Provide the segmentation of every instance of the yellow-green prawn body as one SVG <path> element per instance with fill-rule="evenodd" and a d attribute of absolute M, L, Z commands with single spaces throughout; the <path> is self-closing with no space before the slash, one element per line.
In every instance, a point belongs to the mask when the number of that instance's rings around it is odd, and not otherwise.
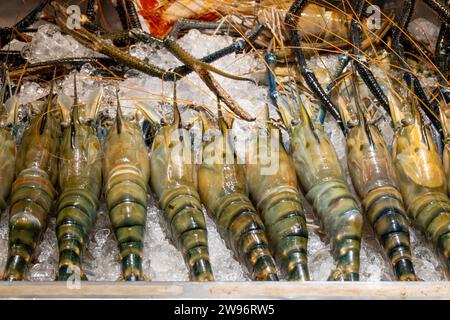
<path fill-rule="evenodd" d="M 139 124 L 136 119 L 129 119 L 123 116 L 119 105 L 115 123 L 108 129 L 104 149 L 103 171 L 104 189 L 109 215 L 118 244 L 122 266 L 122 278 L 127 281 L 145 280 L 142 267 L 145 226 L 147 212 L 148 192 L 148 183 L 150 175 L 149 153 Z"/>
<path fill-rule="evenodd" d="M 192 155 L 190 137 L 186 130 L 181 128 L 181 120 L 177 109 L 175 111 L 175 119 L 173 123 L 164 125 L 157 131 L 153 141 L 150 160 L 151 172 L 151 186 L 159 202 L 159 206 L 163 211 L 166 228 L 174 245 L 181 251 L 190 275 L 190 279 L 194 281 L 209 281 L 214 280 L 209 254 L 206 224 L 202 210 L 200 197 L 197 191 L 197 174 L 193 159 L 185 154 Z"/>
<path fill-rule="evenodd" d="M 79 115 L 77 100 L 77 99 L 68 111 L 71 115 L 64 129 L 60 151 L 59 172 L 58 178 L 60 191 L 57 207 L 56 232 L 59 251 L 59 259 L 57 280 L 64 281 L 77 273 L 83 279 L 87 279 L 81 267 L 82 256 L 97 217 L 97 212 L 102 185 L 102 152 L 100 144 L 91 120 L 87 121 Z"/>
<path fill-rule="evenodd" d="M 368 104 L 369 95 L 361 79 L 355 77 L 351 79 L 344 79 L 337 95 L 337 103 L 346 127 L 347 149 L 347 161 L 354 188 L 362 201 L 365 216 L 372 227 L 388 259 L 397 280 L 406 281 L 413 281 L 417 280 L 413 266 L 408 224 L 403 199 L 400 191 L 393 161 L 388 148 L 379 130 L 366 119 L 366 103 Z M 353 81 L 353 91 L 349 81 Z"/>
<path fill-rule="evenodd" d="M 280 142 L 280 131 L 273 126 L 269 126 L 260 132 L 256 152 L 253 156 L 249 155 L 245 166 L 247 183 L 252 199 L 260 214 L 265 225 L 273 253 L 286 280 L 293 281 L 306 281 L 310 279 L 307 261 L 307 248 L 308 234 L 304 209 L 300 196 L 294 163 Z"/>
<path fill-rule="evenodd" d="M 3 276 L 6 281 L 23 280 L 26 270 L 30 263 L 36 248 L 42 237 L 47 225 L 48 217 L 53 207 L 53 203 L 57 194 L 56 187 L 58 175 L 57 167 L 58 159 L 58 154 L 61 136 L 60 124 L 52 109 L 53 103 L 53 94 L 50 92 L 47 108 L 40 114 L 34 117 L 22 137 L 16 160 L 16 178 L 12 186 L 9 228 L 9 246 L 7 262 Z"/>
<path fill-rule="evenodd" d="M 203 148 L 203 160 L 198 171 L 198 186 L 200 197 L 209 214 L 214 220 L 222 237 L 235 256 L 247 269 L 252 280 L 265 280 L 274 281 L 278 280 L 275 262 L 271 254 L 264 226 L 248 195 L 243 164 L 237 163 L 231 141 L 231 134 L 226 127 L 208 139 L 204 139 Z M 206 134 L 215 129 L 203 116 L 203 125 Z M 227 153 L 233 153 L 232 157 L 227 157 Z"/>

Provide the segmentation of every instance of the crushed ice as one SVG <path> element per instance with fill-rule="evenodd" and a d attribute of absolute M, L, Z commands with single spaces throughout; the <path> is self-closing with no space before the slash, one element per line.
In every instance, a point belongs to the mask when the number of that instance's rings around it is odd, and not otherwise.
<path fill-rule="evenodd" d="M 32 63 L 40 62 L 50 60 L 55 60 L 63 58 L 80 57 L 88 57 L 97 56 L 100 55 L 82 45 L 70 36 L 62 34 L 58 27 L 52 24 L 44 24 L 39 27 L 32 40 L 30 43 L 22 47 L 22 55 Z"/>

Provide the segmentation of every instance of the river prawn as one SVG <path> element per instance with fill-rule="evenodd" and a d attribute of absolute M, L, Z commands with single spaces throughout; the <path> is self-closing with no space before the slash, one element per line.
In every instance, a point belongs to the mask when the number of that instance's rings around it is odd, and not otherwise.
<path fill-rule="evenodd" d="M 76 89 L 76 79 L 74 75 L 74 98 L 73 105 L 68 105 L 69 119 L 62 119 L 68 124 L 64 129 L 60 152 L 59 171 L 59 185 L 60 193 L 57 205 L 56 232 L 58 241 L 59 255 L 58 275 L 57 279 L 62 281 L 70 278 L 73 274 L 78 273 L 82 279 L 88 280 L 81 268 L 82 255 L 85 249 L 91 231 L 96 220 L 102 183 L 102 150 L 93 124 L 95 119 L 89 119 L 81 118 L 79 109 L 83 107 L 79 105 Z"/>
<path fill-rule="evenodd" d="M 312 104 L 307 98 L 303 103 L 296 88 L 292 86 L 283 89 L 284 94 L 277 97 L 277 107 L 288 130 L 290 139 L 290 152 L 301 187 L 306 194 L 306 198 L 312 206 L 330 240 L 334 258 L 337 264 L 336 269 L 331 273 L 329 280 L 359 281 L 360 256 L 363 217 L 356 199 L 350 190 L 344 173 L 335 150 L 325 132 L 322 125 L 311 119 L 310 113 L 314 112 Z"/>
<path fill-rule="evenodd" d="M 150 161 L 151 171 L 151 186 L 163 212 L 166 228 L 174 245 L 181 251 L 192 281 L 210 281 L 214 280 L 209 254 L 206 224 L 202 209 L 200 197 L 197 190 L 197 174 L 193 159 L 184 155 L 192 154 L 189 134 L 182 127 L 180 114 L 176 102 L 176 94 L 174 94 L 173 123 L 165 123 L 156 131 L 152 145 Z M 158 124 L 153 118 L 153 125 Z"/>
<path fill-rule="evenodd" d="M 275 262 L 271 254 L 265 230 L 264 225 L 248 196 L 245 174 L 243 165 L 238 163 L 232 146 L 230 128 L 220 115 L 218 122 L 219 130 L 213 125 L 214 121 L 208 118 L 206 114 L 202 113 L 202 122 L 206 137 L 212 130 L 217 129 L 219 134 L 211 135 L 209 139 L 204 139 L 203 160 L 198 171 L 198 185 L 200 197 L 211 217 L 215 220 L 222 238 L 226 241 L 227 245 L 233 252 L 236 258 L 246 266 L 252 280 L 278 280 Z M 227 153 L 233 153 L 231 164 L 227 158 Z"/>
<path fill-rule="evenodd" d="M 367 118 L 368 113 L 366 108 L 370 103 L 371 97 L 363 93 L 361 79 L 355 75 L 345 78 L 335 95 L 346 128 L 347 148 L 347 160 L 350 174 L 356 191 L 362 201 L 365 216 L 374 230 L 379 242 L 382 246 L 397 279 L 403 281 L 417 281 L 413 265 L 409 233 L 408 222 L 392 158 L 383 137 L 379 131 Z"/>
<path fill-rule="evenodd" d="M 149 151 L 145 143 L 141 128 L 136 119 L 126 118 L 122 113 L 118 96 L 116 119 L 108 129 L 104 144 L 104 155 L 103 166 L 104 188 L 109 215 L 118 243 L 122 266 L 122 279 L 129 281 L 145 280 L 142 268 L 143 251 L 145 230 L 145 224 L 147 212 L 147 203 L 148 183 L 150 175 Z"/>
<path fill-rule="evenodd" d="M 8 258 L 3 277 L 7 281 L 22 280 L 37 246 L 40 241 L 47 226 L 48 217 L 53 207 L 53 203 L 57 194 L 56 186 L 58 175 L 57 165 L 58 161 L 57 157 L 61 138 L 61 131 L 58 118 L 54 115 L 53 88 L 54 80 L 52 84 L 46 107 L 41 114 L 33 118 L 29 126 L 24 133 L 16 160 L 16 178 L 12 187 L 11 204 L 9 226 L 9 235 Z"/>
<path fill-rule="evenodd" d="M 408 216 L 417 226 L 427 234 L 445 261 L 447 272 L 450 267 L 450 201 L 447 194 L 447 180 L 440 156 L 432 137 L 429 128 L 424 124 L 418 109 L 418 102 L 408 94 L 403 97 L 391 90 L 389 96 L 395 131 L 392 153 L 402 195 L 405 201 Z"/>

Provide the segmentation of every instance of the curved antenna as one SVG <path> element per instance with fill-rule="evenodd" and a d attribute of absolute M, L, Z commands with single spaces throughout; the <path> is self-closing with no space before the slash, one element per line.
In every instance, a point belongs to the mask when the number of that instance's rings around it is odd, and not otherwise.
<path fill-rule="evenodd" d="M 364 11 L 365 5 L 365 0 L 355 0 L 355 8 L 352 8 L 353 13 L 353 17 L 351 23 L 351 36 L 353 44 L 354 44 L 353 49 L 354 55 L 353 59 L 355 68 L 362 79 L 371 92 L 380 103 L 387 112 L 389 112 L 389 105 L 388 100 L 386 96 L 375 78 L 373 74 L 370 70 L 367 62 L 364 57 L 361 53 L 360 49 L 361 43 L 361 27 L 360 25 Z"/>
<path fill-rule="evenodd" d="M 308 0 L 295 0 L 286 15 L 285 22 L 288 27 L 289 36 L 291 40 L 291 44 L 294 50 L 296 59 L 301 73 L 307 85 L 321 103 L 324 108 L 333 116 L 342 130 L 344 130 L 343 124 L 338 109 L 325 92 L 314 73 L 310 68 L 309 70 L 302 48 L 302 44 L 298 30 L 296 28 L 296 24 L 295 17 L 300 15 Z"/>

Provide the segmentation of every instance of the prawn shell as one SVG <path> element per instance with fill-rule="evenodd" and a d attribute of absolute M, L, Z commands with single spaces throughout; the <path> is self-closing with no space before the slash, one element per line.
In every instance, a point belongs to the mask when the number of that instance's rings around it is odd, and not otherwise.
<path fill-rule="evenodd" d="M 30 126 L 24 133 L 19 151 L 17 155 L 16 168 L 17 177 L 12 186 L 11 199 L 11 206 L 9 224 L 9 242 L 8 257 L 3 278 L 10 281 L 23 279 L 36 248 L 42 237 L 47 225 L 48 216 L 52 209 L 54 200 L 57 194 L 55 187 L 57 176 L 57 158 L 60 141 L 60 126 L 52 113 L 46 113 L 45 117 L 41 116 L 35 117 Z"/>
<path fill-rule="evenodd" d="M 161 128 L 156 134 L 153 142 L 150 160 L 152 173 L 150 181 L 152 189 L 156 195 L 163 213 L 166 228 L 174 245 L 182 252 L 191 280 L 196 281 L 209 281 L 214 280 L 209 255 L 206 224 L 201 207 L 200 197 L 197 191 L 197 174 L 191 159 L 186 159 L 185 152 L 191 151 L 190 139 L 185 129 L 180 133 L 176 125 L 168 125 Z"/>
<path fill-rule="evenodd" d="M 204 147 L 203 160 L 198 171 L 198 177 L 199 193 L 208 213 L 215 221 L 220 234 L 239 262 L 245 265 L 250 275 L 253 280 L 278 280 L 275 262 L 270 251 L 264 225 L 254 207 L 247 194 L 246 181 L 243 166 L 234 163 L 228 164 L 220 147 L 226 143 L 223 134 L 215 137 L 214 143 L 206 143 Z M 220 158 L 216 159 L 216 153 Z"/>
<path fill-rule="evenodd" d="M 329 280 L 342 280 L 355 281 L 359 280 L 359 260 L 363 220 L 362 215 L 355 198 L 349 189 L 341 167 L 335 151 L 330 142 L 322 130 L 314 130 L 302 123 L 295 126 L 292 131 L 291 138 L 292 155 L 299 180 L 306 193 L 307 200 L 312 204 L 314 211 L 320 219 L 326 232 L 330 237 L 332 250 L 337 266 L 330 276 Z"/>
<path fill-rule="evenodd" d="M 103 168 L 104 187 L 110 219 L 117 239 L 122 265 L 122 279 L 129 281 L 145 280 L 142 268 L 144 235 L 147 206 L 147 185 L 150 173 L 148 151 L 145 142 L 138 125 L 128 120 L 123 120 L 120 125 L 116 123 L 109 129 L 105 142 Z"/>
<path fill-rule="evenodd" d="M 82 256 L 97 217 L 97 212 L 102 184 L 101 169 L 102 164 L 100 143 L 93 129 L 88 125 L 76 125 L 74 136 L 71 127 L 66 128 L 64 134 L 59 165 L 59 180 L 60 194 L 57 206 L 56 232 L 58 241 L 59 253 L 59 263 L 58 280 L 66 281 L 74 272 L 80 272 L 81 279 L 86 279 L 81 267 Z"/>
<path fill-rule="evenodd" d="M 361 125 L 351 129 L 347 137 L 348 159 L 348 164 L 353 183 L 358 194 L 363 201 L 364 212 L 376 235 L 378 240 L 382 247 L 398 280 L 407 281 L 413 281 L 417 280 L 413 266 L 408 224 L 404 207 L 403 199 L 400 193 L 393 163 L 386 144 L 379 131 L 371 125 L 367 126 L 372 139 L 370 143 L 365 128 Z"/>
<path fill-rule="evenodd" d="M 294 164 L 282 146 L 280 145 L 278 149 L 278 170 L 270 174 L 262 174 L 264 167 L 259 160 L 254 164 L 250 164 L 246 165 L 246 171 L 247 183 L 252 197 L 266 227 L 271 248 L 283 274 L 286 279 L 292 281 L 305 281 L 310 280 L 309 272 L 307 264 L 307 245 L 308 235 L 304 210 L 299 194 L 297 179 Z M 266 147 L 264 144 L 258 153 L 267 151 L 261 149 Z"/>
<path fill-rule="evenodd" d="M 393 157 L 399 180 L 400 188 L 407 207 L 407 214 L 416 225 L 427 234 L 445 261 L 446 268 L 450 271 L 450 200 L 447 194 L 447 183 L 445 178 L 444 169 L 438 153 L 430 134 L 427 129 L 423 134 L 420 126 L 417 122 L 403 128 L 396 133 L 393 148 Z M 407 165 L 405 164 L 406 158 L 413 162 Z M 428 146 L 424 142 L 424 138 L 427 138 Z M 422 179 L 419 175 L 423 175 Z"/>

